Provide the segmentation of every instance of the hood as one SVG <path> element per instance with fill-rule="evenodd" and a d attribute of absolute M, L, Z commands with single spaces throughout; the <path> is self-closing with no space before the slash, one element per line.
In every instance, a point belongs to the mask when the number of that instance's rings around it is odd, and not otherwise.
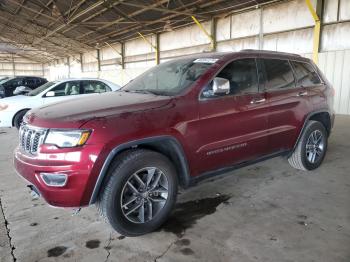
<path fill-rule="evenodd" d="M 7 97 L 2 99 L 1 101 L 4 103 L 6 102 L 6 103 L 8 102 L 9 103 L 24 101 L 22 100 L 30 98 L 32 97 L 21 95 L 17 95 L 15 96 Z"/>
<path fill-rule="evenodd" d="M 106 93 L 98 94 L 65 101 L 44 106 L 32 110 L 25 116 L 25 122 L 37 126 L 51 128 L 78 128 L 89 120 L 96 118 L 112 116 L 124 113 L 129 113 L 143 111 L 161 107 L 167 104 L 172 99 L 169 97 L 161 96 L 157 96 L 150 94 L 119 92 L 108 92 Z"/>

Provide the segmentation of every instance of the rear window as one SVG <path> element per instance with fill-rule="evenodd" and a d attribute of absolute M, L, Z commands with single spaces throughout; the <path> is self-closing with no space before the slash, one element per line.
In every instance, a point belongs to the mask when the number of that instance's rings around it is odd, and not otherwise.
<path fill-rule="evenodd" d="M 300 86 L 309 86 L 316 85 L 321 83 L 321 81 L 315 70 L 311 64 L 301 62 L 291 61 L 292 64 L 294 68 L 295 73 L 297 80 L 297 85 Z"/>
<path fill-rule="evenodd" d="M 263 66 L 265 70 L 265 89 L 270 90 L 275 90 L 286 89 L 295 87 L 295 81 L 292 69 L 288 61 L 287 60 L 273 59 L 261 59 Z"/>

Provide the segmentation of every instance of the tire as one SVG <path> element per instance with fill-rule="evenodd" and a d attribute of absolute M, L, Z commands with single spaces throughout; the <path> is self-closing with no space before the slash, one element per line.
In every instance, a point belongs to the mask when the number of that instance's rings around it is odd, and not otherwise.
<path fill-rule="evenodd" d="M 304 131 L 294 151 L 288 159 L 291 166 L 297 169 L 306 171 L 315 169 L 319 167 L 323 161 L 326 154 L 328 143 L 328 134 L 323 124 L 317 121 L 308 121 Z M 320 141 L 315 143 L 314 141 Z"/>
<path fill-rule="evenodd" d="M 21 124 L 23 120 L 24 115 L 30 110 L 23 110 L 19 112 L 15 115 L 13 122 L 14 126 L 18 129 L 19 129 Z"/>
<path fill-rule="evenodd" d="M 176 202 L 178 182 L 175 169 L 167 157 L 159 153 L 149 150 L 137 149 L 135 150 L 129 150 L 120 154 L 113 163 L 108 173 L 108 178 L 104 183 L 96 204 L 100 214 L 112 227 L 116 231 L 125 236 L 139 236 L 153 231 L 160 227 L 166 220 L 170 214 Z M 146 188 L 141 194 L 139 191 L 143 184 L 136 178 L 135 174 L 140 178 L 145 185 L 149 185 L 149 192 Z M 151 190 L 158 178 L 159 185 L 152 192 Z M 139 205 L 144 206 L 137 209 L 133 212 L 134 207 Z M 131 204 L 126 204 L 136 197 L 137 199 Z M 150 177 L 153 179 L 147 183 Z M 136 189 L 138 193 L 134 193 Z M 166 191 L 168 193 L 160 193 Z"/>

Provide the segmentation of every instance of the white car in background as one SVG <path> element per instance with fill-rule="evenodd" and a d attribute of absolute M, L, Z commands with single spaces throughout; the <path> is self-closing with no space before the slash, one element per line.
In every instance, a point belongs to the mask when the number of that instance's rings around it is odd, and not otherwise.
<path fill-rule="evenodd" d="M 95 95 L 98 93 L 102 93 L 110 91 L 115 91 L 120 89 L 120 86 L 105 80 L 99 79 L 82 78 L 80 79 L 67 79 L 48 82 L 34 90 L 31 91 L 25 95 L 21 95 L 0 99 L 0 127 L 13 127 L 19 128 L 23 118 L 27 111 L 34 108 L 51 103 L 63 101 L 70 99 L 77 99 L 80 97 L 88 95 Z"/>

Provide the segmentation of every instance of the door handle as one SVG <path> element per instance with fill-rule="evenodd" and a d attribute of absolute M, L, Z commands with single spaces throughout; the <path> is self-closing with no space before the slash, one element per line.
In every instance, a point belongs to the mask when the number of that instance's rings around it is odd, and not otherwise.
<path fill-rule="evenodd" d="M 308 94 L 307 91 L 301 91 L 303 92 L 299 92 L 297 95 L 298 97 L 305 96 Z"/>
<path fill-rule="evenodd" d="M 264 102 L 267 100 L 264 98 L 260 99 L 254 99 L 249 103 L 252 104 L 259 104 Z"/>

